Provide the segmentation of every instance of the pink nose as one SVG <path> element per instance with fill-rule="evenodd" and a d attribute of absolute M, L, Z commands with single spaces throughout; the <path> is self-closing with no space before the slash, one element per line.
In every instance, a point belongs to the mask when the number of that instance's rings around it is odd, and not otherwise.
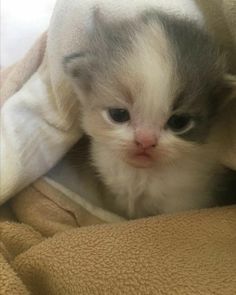
<path fill-rule="evenodd" d="M 157 138 L 154 134 L 145 132 L 137 132 L 136 135 L 135 141 L 137 146 L 141 147 L 145 149 L 147 149 L 155 147 L 157 144 Z"/>

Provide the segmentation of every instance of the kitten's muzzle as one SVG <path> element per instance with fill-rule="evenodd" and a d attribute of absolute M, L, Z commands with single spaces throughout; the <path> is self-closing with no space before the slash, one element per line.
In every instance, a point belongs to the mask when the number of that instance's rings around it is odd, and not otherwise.
<path fill-rule="evenodd" d="M 146 148 L 142 148 L 144 147 L 139 144 L 136 144 L 133 148 L 128 154 L 126 158 L 126 162 L 127 162 L 133 166 L 139 168 L 147 168 L 153 166 L 153 165 L 155 161 L 155 146 L 157 145 L 147 145 Z"/>

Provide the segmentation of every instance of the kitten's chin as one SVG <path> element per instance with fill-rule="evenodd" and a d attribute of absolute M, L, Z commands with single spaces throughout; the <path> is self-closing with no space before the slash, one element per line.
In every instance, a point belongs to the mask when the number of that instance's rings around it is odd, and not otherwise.
<path fill-rule="evenodd" d="M 139 155 L 134 155 L 126 157 L 125 160 L 126 163 L 136 168 L 140 168 L 144 169 L 146 168 L 150 168 L 154 166 L 154 160 L 152 156 L 145 154 L 137 154 Z"/>

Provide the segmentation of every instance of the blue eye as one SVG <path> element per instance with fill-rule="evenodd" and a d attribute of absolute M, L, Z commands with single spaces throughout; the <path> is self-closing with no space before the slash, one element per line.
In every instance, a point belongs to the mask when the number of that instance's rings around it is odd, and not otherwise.
<path fill-rule="evenodd" d="M 124 123 L 130 120 L 130 115 L 128 111 L 128 110 L 120 108 L 109 108 L 108 111 L 110 118 L 115 122 L 120 123 Z"/>

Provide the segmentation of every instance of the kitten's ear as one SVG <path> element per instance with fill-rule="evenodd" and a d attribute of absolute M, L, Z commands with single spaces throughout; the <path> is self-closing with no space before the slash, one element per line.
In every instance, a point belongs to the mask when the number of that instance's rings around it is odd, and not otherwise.
<path fill-rule="evenodd" d="M 93 78 L 93 74 L 96 66 L 95 58 L 88 52 L 81 52 L 77 53 L 74 53 L 65 57 L 64 56 L 63 62 L 64 70 L 67 75 L 71 78 L 73 83 L 75 84 L 76 88 L 79 88 L 80 90 L 88 92 L 91 88 Z"/>
<path fill-rule="evenodd" d="M 101 64 L 98 60 L 102 60 L 103 65 L 107 60 L 106 56 L 108 56 L 107 43 L 111 43 L 116 38 L 113 38 L 108 25 L 104 20 L 98 8 L 94 8 L 93 15 L 91 26 L 88 32 L 88 43 L 87 45 L 89 49 L 86 51 L 74 53 L 64 57 L 63 61 L 64 69 L 65 73 L 71 78 L 75 85 L 77 89 L 84 91 L 90 91 L 95 74 L 98 70 Z"/>
<path fill-rule="evenodd" d="M 93 12 L 93 16 L 90 31 L 88 31 L 89 46 L 90 50 L 85 51 L 81 52 L 73 53 L 65 57 L 63 61 L 64 69 L 65 73 L 71 77 L 76 86 L 80 88 L 80 90 L 87 91 L 91 89 L 92 82 L 94 77 L 94 73 L 98 67 L 98 62 L 99 56 L 103 56 L 106 52 L 107 48 L 106 43 L 106 33 L 107 27 L 100 12 L 99 8 L 95 8 Z M 94 52 L 96 52 L 96 58 L 94 53 Z"/>

